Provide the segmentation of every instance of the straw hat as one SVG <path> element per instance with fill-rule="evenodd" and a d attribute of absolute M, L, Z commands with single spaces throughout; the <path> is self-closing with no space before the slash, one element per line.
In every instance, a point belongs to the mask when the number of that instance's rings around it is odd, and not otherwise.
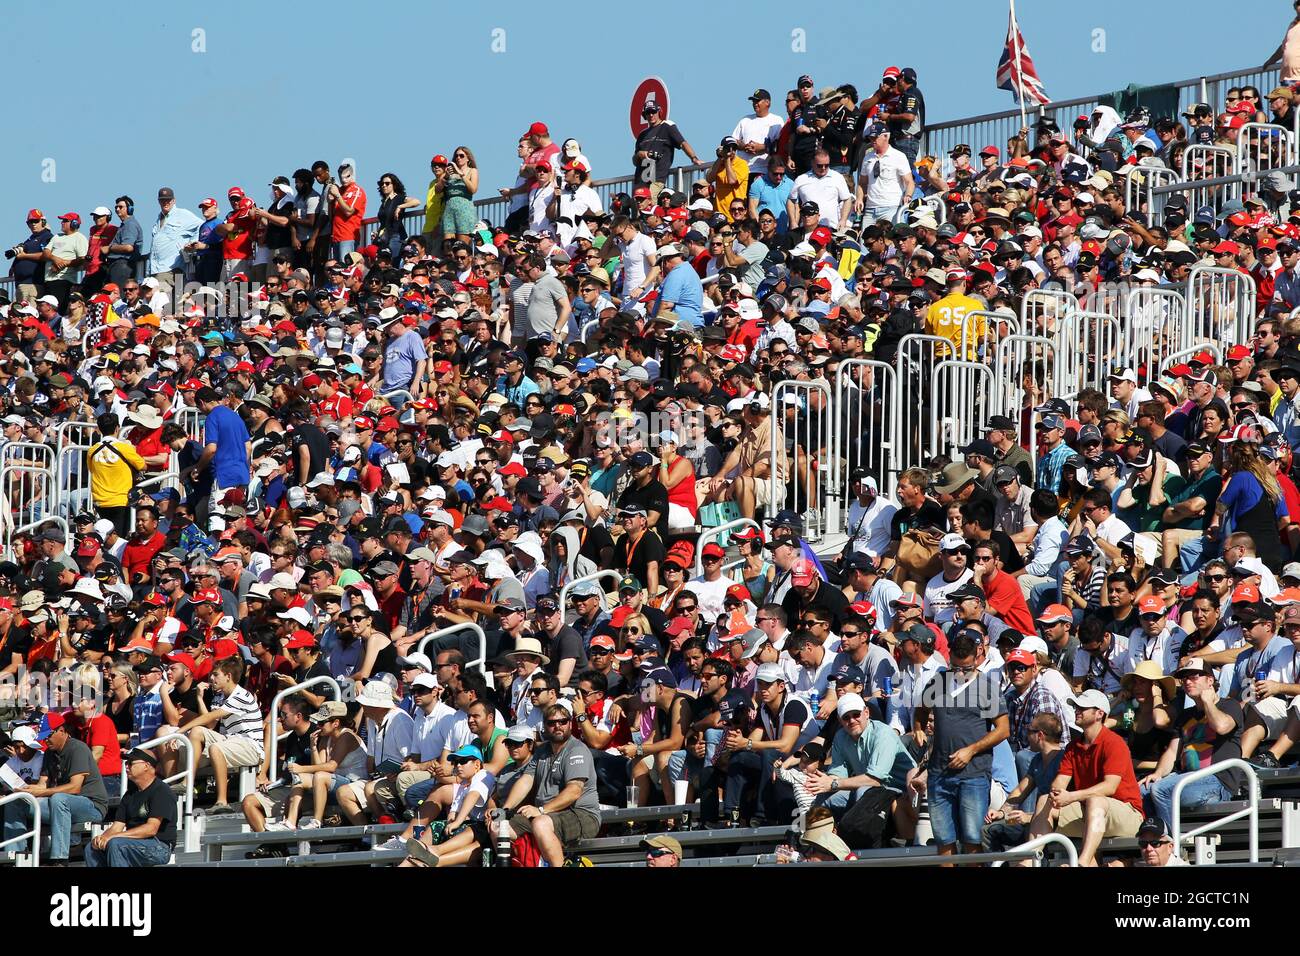
<path fill-rule="evenodd" d="M 1121 682 L 1123 689 L 1131 692 L 1135 679 L 1141 677 L 1160 684 L 1165 701 L 1172 701 L 1175 693 L 1176 682 L 1174 677 L 1165 675 L 1160 665 L 1155 660 L 1144 660 L 1139 663 L 1132 672 L 1124 675 Z"/>
<path fill-rule="evenodd" d="M 550 658 L 544 654 L 540 641 L 532 637 L 521 637 L 516 640 L 516 645 L 513 650 L 502 655 L 503 657 L 510 658 L 525 654 L 537 656 L 543 665 L 549 664 Z"/>

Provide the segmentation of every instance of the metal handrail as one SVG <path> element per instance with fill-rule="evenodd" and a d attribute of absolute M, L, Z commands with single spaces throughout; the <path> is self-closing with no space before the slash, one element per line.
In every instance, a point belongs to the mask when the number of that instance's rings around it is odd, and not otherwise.
<path fill-rule="evenodd" d="M 1249 862 L 1257 864 L 1259 853 L 1258 814 L 1259 794 L 1258 778 L 1254 766 L 1242 758 L 1231 758 L 1194 771 L 1180 774 L 1172 795 L 1172 808 L 1173 816 L 1172 837 L 1176 849 L 1202 835 L 1217 829 L 1244 817 L 1249 817 Z M 1248 806 L 1205 824 L 1185 834 L 1181 830 L 1181 794 L 1186 786 L 1196 781 L 1231 769 L 1237 769 L 1245 772 L 1249 781 Z"/>
<path fill-rule="evenodd" d="M 417 652 L 423 653 L 426 646 L 431 642 L 442 637 L 465 630 L 469 630 L 475 633 L 478 638 L 479 653 L 476 659 L 465 663 L 464 667 L 476 666 L 486 678 L 488 674 L 486 663 L 486 635 L 481 626 L 474 622 L 460 622 L 438 630 L 423 637 L 417 646 Z"/>
<path fill-rule="evenodd" d="M 19 791 L 0 798 L 0 806 L 17 801 L 25 801 L 31 804 L 33 817 L 32 829 L 18 836 L 0 842 L 0 848 L 31 838 L 32 842 L 31 867 L 39 867 L 41 844 L 42 823 L 39 803 L 36 797 L 29 793 Z"/>
<path fill-rule="evenodd" d="M 1055 844 L 1063 848 L 1071 868 L 1078 868 L 1078 855 L 1073 842 L 1062 834 L 1053 832 L 1036 838 L 1006 851 L 948 855 L 884 856 L 852 860 L 819 862 L 803 861 L 781 865 L 785 866 L 846 867 L 929 867 L 955 865 L 998 864 L 1015 860 L 1031 858 L 1037 861 L 1042 858 L 1041 848 L 1050 844 Z"/>
<path fill-rule="evenodd" d="M 698 537 L 696 542 L 695 557 L 695 574 L 698 575 L 703 573 L 702 550 L 706 542 L 734 528 L 738 529 L 744 527 L 750 526 L 762 532 L 762 526 L 754 519 L 741 517 L 730 521 L 716 527 L 704 529 Z"/>
<path fill-rule="evenodd" d="M 342 690 L 337 680 L 333 676 L 323 675 L 291 686 L 282 690 L 276 694 L 272 701 L 268 718 L 272 722 L 277 721 L 278 708 L 281 701 L 293 693 L 317 685 L 325 684 L 333 688 L 336 700 L 344 701 Z M 268 753 L 268 775 L 275 775 L 278 756 L 280 734 L 272 732 L 270 747 Z"/>
<path fill-rule="evenodd" d="M 175 733 L 136 744 L 132 749 L 141 750 L 151 750 L 171 741 L 176 741 L 183 745 L 185 764 L 185 770 L 163 779 L 164 783 L 170 785 L 180 779 L 185 780 L 185 789 L 182 799 L 182 813 L 177 825 L 178 832 L 184 836 L 184 848 L 186 852 L 197 852 L 199 845 L 198 834 L 193 826 L 193 801 L 195 786 L 195 770 L 193 756 L 193 745 L 186 734 Z M 125 795 L 128 785 L 128 773 L 127 764 L 124 760 L 121 772 L 121 793 Z"/>
<path fill-rule="evenodd" d="M 621 572 L 611 569 L 605 569 L 572 580 L 563 585 L 559 594 L 559 605 L 562 610 L 567 608 L 567 597 L 570 590 L 576 585 L 589 582 L 596 582 L 608 578 L 613 578 L 616 583 L 621 580 L 623 576 Z M 601 590 L 602 609 L 606 609 L 603 588 Z M 647 593 L 647 599 L 651 597 Z"/>

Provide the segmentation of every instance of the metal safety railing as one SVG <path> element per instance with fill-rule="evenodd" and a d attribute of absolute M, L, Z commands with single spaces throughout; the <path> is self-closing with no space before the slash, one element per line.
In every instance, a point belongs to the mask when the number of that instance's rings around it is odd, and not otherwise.
<path fill-rule="evenodd" d="M 833 397 L 829 383 L 820 379 L 808 380 L 785 380 L 778 382 L 771 392 L 772 427 L 769 466 L 769 517 L 784 508 L 792 495 L 792 509 L 804 516 L 804 537 L 812 544 L 818 544 L 828 532 L 825 502 L 827 481 L 833 478 L 829 469 L 832 440 L 831 405 Z M 793 439 L 788 457 L 786 443 L 788 437 Z M 787 419 L 786 408 L 791 408 L 794 414 Z"/>
<path fill-rule="evenodd" d="M 1185 298 L 1188 311 L 1183 346 L 1190 346 L 1204 342 L 1214 342 L 1225 348 L 1232 344 L 1249 342 L 1254 336 L 1256 317 L 1256 289 L 1254 279 L 1249 275 L 1234 269 L 1196 265 L 1187 276 Z"/>
<path fill-rule="evenodd" d="M 473 666 L 478 668 L 481 673 L 490 680 L 486 659 L 486 635 L 482 627 L 473 622 L 460 622 L 438 630 L 422 638 L 417 646 L 417 652 L 424 653 L 427 645 L 440 638 L 464 631 L 472 631 L 478 638 L 478 656 L 474 660 L 468 661 L 462 666 L 466 668 Z"/>
<path fill-rule="evenodd" d="M 335 700 L 344 701 L 343 692 L 337 680 L 333 676 L 323 675 L 291 686 L 280 691 L 273 698 L 267 719 L 271 722 L 270 744 L 267 763 L 269 776 L 274 779 L 278 774 L 276 769 L 278 757 L 279 741 L 282 735 L 274 731 L 278 722 L 279 706 L 282 701 L 292 694 L 311 687 L 323 685 L 332 687 L 335 695 Z"/>
<path fill-rule="evenodd" d="M 40 863 L 42 824 L 39 802 L 36 797 L 28 793 L 20 791 L 0 797 L 0 808 L 9 803 L 25 802 L 30 804 L 32 816 L 31 828 L 19 835 L 0 841 L 0 849 L 30 839 L 32 848 L 29 855 L 19 857 L 21 864 L 33 867 L 39 867 Z"/>
<path fill-rule="evenodd" d="M 1060 833 L 1049 833 L 1005 851 L 944 855 L 883 855 L 852 860 L 819 862 L 803 861 L 779 865 L 787 867 L 815 867 L 819 869 L 827 867 L 861 868 L 904 867 L 930 867 L 996 864 L 1029 859 L 1036 864 L 1044 859 L 1043 848 L 1056 845 L 1062 849 L 1071 868 L 1078 867 L 1078 855 L 1073 843 Z"/>
<path fill-rule="evenodd" d="M 163 779 L 164 783 L 170 786 L 178 781 L 184 780 L 184 792 L 177 797 L 178 808 L 177 838 L 183 841 L 184 852 L 198 852 L 201 835 L 200 828 L 194 826 L 193 802 L 195 787 L 195 766 L 192 743 L 186 734 L 173 733 L 147 741 L 136 743 L 132 749 L 139 750 L 154 750 L 172 741 L 184 751 L 184 769 Z M 125 794 L 128 786 L 128 767 L 124 760 L 121 772 L 121 786 L 120 793 Z"/>
<path fill-rule="evenodd" d="M 1179 774 L 1172 796 L 1172 836 L 1176 849 L 1180 850 L 1184 843 L 1195 841 L 1197 837 L 1212 832 L 1240 819 L 1248 818 L 1248 832 L 1249 862 L 1257 864 L 1259 855 L 1259 786 L 1255 767 L 1245 760 L 1238 758 L 1229 758 L 1191 772 Z M 1206 823 L 1186 833 L 1181 830 L 1181 796 L 1188 784 L 1228 770 L 1237 770 L 1245 773 L 1248 781 L 1247 806 Z"/>
<path fill-rule="evenodd" d="M 936 419 L 930 438 L 930 456 L 946 455 L 953 460 L 962 460 L 960 449 L 975 439 L 992 413 L 986 405 L 994 391 L 993 370 L 987 365 L 974 361 L 947 360 L 939 363 L 934 368 L 930 383 L 930 408 L 935 412 Z"/>
<path fill-rule="evenodd" d="M 742 517 L 711 528 L 705 528 L 697 538 L 695 552 L 695 575 L 703 574 L 702 550 L 707 543 L 735 529 L 746 527 L 753 527 L 761 532 L 762 528 L 756 520 Z"/>
<path fill-rule="evenodd" d="M 573 588 L 584 583 L 598 583 L 603 580 L 613 578 L 616 588 L 623 575 L 622 572 L 611 569 L 604 569 L 573 579 L 562 586 L 559 595 L 559 605 L 562 610 L 567 610 L 567 603 L 568 595 Z M 607 606 L 604 588 L 599 588 L 601 598 L 602 610 L 606 610 Z"/>
<path fill-rule="evenodd" d="M 833 510 L 841 508 L 848 489 L 848 478 L 856 469 L 864 469 L 875 479 L 882 494 L 892 497 L 898 475 L 903 467 L 898 444 L 897 389 L 897 373 L 894 366 L 879 361 L 864 359 L 847 359 L 838 364 L 834 378 L 833 433 L 829 471 L 831 477 L 829 503 Z M 838 527 L 838 513 L 828 516 L 829 527 Z"/>

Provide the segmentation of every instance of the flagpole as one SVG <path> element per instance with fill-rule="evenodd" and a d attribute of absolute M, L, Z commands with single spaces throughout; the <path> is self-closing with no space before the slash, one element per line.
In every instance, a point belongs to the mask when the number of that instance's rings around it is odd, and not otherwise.
<path fill-rule="evenodd" d="M 1010 13 L 1012 40 L 1014 47 L 1014 61 L 1013 66 L 1022 121 L 1022 127 L 1026 127 L 1027 123 L 1022 76 L 1022 66 L 1020 40 L 1020 36 L 1015 14 L 1015 0 L 1010 0 Z"/>

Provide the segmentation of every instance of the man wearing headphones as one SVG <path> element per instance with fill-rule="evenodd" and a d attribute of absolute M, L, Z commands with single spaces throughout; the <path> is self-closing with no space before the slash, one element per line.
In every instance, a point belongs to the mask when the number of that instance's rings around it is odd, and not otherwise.
<path fill-rule="evenodd" d="M 116 198 L 115 211 L 120 221 L 120 225 L 111 243 L 106 250 L 106 259 L 108 271 L 108 281 L 117 284 L 121 289 L 133 273 L 134 265 L 140 254 L 143 241 L 143 229 L 134 217 L 134 202 L 131 197 L 123 195 Z"/>

